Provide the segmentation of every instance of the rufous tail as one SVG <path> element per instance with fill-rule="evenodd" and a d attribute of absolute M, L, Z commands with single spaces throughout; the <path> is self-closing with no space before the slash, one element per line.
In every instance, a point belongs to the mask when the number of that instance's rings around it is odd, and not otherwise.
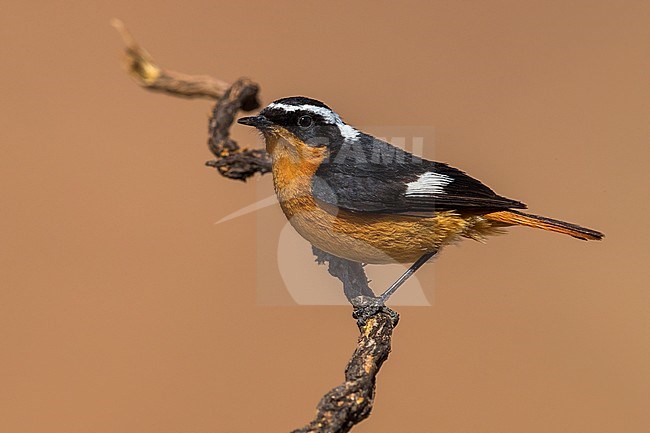
<path fill-rule="evenodd" d="M 537 228 L 554 232 L 566 234 L 579 239 L 586 240 L 601 240 L 605 235 L 597 231 L 566 222 L 513 210 L 502 211 L 485 214 L 484 217 L 491 221 L 503 223 L 510 225 L 519 225 Z"/>

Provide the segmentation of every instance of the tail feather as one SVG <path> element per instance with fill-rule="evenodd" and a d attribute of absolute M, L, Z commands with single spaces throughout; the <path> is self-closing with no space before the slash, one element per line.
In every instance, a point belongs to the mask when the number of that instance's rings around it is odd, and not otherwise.
<path fill-rule="evenodd" d="M 582 240 L 601 240 L 605 235 L 597 231 L 566 222 L 536 215 L 525 213 L 513 210 L 495 212 L 484 215 L 488 220 L 503 223 L 510 225 L 519 225 L 538 228 L 554 232 L 566 234 Z"/>

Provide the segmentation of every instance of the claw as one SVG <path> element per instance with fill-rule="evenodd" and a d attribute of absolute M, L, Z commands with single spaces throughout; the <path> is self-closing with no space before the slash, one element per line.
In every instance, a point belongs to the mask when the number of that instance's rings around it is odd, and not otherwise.
<path fill-rule="evenodd" d="M 352 300 L 354 309 L 352 317 L 357 320 L 357 323 L 360 328 L 366 325 L 367 321 L 372 317 L 383 311 L 389 315 L 390 315 L 394 326 L 396 326 L 399 320 L 399 314 L 385 305 L 381 297 L 358 296 Z"/>

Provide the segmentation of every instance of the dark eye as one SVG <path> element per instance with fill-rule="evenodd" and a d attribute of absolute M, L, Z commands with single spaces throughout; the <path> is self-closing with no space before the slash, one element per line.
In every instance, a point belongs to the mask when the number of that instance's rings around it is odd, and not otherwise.
<path fill-rule="evenodd" d="M 298 120 L 298 125 L 301 127 L 306 128 L 311 126 L 313 122 L 313 120 L 310 116 L 306 115 L 305 116 L 301 116 Z"/>

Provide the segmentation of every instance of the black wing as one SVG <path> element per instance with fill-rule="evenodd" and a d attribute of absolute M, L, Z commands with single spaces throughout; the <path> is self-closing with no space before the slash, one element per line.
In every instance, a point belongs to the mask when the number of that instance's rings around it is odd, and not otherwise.
<path fill-rule="evenodd" d="M 330 158 L 319 167 L 312 182 L 312 192 L 317 201 L 354 212 L 395 213 L 410 213 L 449 210 L 468 210 L 489 211 L 514 208 L 526 208 L 523 203 L 500 196 L 479 181 L 446 164 L 424 160 L 390 144 L 364 134 L 354 143 L 347 143 L 332 151 Z"/>

